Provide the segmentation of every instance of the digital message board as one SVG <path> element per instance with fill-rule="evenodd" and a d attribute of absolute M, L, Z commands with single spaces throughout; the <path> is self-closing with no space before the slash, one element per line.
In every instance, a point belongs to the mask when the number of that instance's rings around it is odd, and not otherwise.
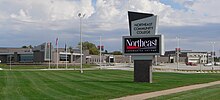
<path fill-rule="evenodd" d="M 147 36 L 123 36 L 122 42 L 123 44 L 123 53 L 126 55 L 159 55 L 163 54 L 163 35 L 149 35 Z"/>

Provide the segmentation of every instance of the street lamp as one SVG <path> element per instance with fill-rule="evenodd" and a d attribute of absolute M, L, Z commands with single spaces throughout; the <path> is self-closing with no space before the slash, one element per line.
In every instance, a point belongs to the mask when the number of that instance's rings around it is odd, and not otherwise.
<path fill-rule="evenodd" d="M 10 71 L 11 69 L 11 59 L 12 57 L 11 56 L 13 55 L 10 55 Z"/>
<path fill-rule="evenodd" d="M 201 60 L 203 55 L 204 54 L 200 55 L 199 54 L 199 58 L 200 70 L 200 74 L 202 71 L 201 64 L 202 64 Z"/>
<path fill-rule="evenodd" d="M 78 15 L 80 19 L 80 53 L 81 57 L 79 58 L 81 58 L 80 65 L 80 72 L 83 73 L 82 66 L 82 18 L 86 17 L 85 16 L 85 14 L 83 14 L 79 13 Z"/>
<path fill-rule="evenodd" d="M 211 42 L 212 46 L 212 55 L 211 53 L 212 57 L 212 71 L 214 68 L 214 59 L 215 53 L 213 52 L 215 52 L 214 48 L 215 50 L 214 44 L 215 46 L 215 42 Z"/>
<path fill-rule="evenodd" d="M 180 48 L 179 46 L 180 42 L 179 44 L 180 38 L 178 37 L 176 37 L 177 41 L 177 50 L 176 48 L 177 56 L 177 71 L 179 68 L 179 58 Z"/>

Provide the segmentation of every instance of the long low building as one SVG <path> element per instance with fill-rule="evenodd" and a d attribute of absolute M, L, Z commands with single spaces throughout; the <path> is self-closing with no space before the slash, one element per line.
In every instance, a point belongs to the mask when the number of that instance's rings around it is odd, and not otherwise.
<path fill-rule="evenodd" d="M 156 59 L 158 63 L 175 63 L 180 62 L 178 63 L 183 63 L 190 64 L 188 63 L 200 64 L 204 64 L 212 62 L 213 57 L 210 53 L 206 52 L 201 52 L 189 50 L 180 50 L 179 54 L 179 58 L 177 55 L 178 54 L 177 51 L 173 50 L 174 51 L 166 51 L 164 55 L 163 56 L 159 56 L 156 58 L 154 59 Z"/>
<path fill-rule="evenodd" d="M 36 46 L 33 48 L 0 48 L 0 63 L 26 63 L 41 64 L 50 62 L 54 64 L 58 62 L 60 64 L 64 63 L 68 63 L 73 64 L 80 63 L 80 59 L 81 55 L 80 53 L 80 49 L 76 48 L 53 48 L 53 46 L 49 43 L 43 43 L 43 44 Z M 164 55 L 156 56 L 154 58 L 152 62 L 156 64 L 161 63 L 177 63 L 179 57 L 179 62 L 182 63 L 197 63 L 195 64 L 201 63 L 203 64 L 212 62 L 213 58 L 211 54 L 207 52 L 195 52 L 191 50 L 180 50 L 179 52 L 179 56 L 177 59 L 177 52 L 178 51 L 175 50 L 171 51 L 166 51 Z M 117 55 L 106 54 L 102 54 L 101 58 L 101 62 L 104 63 L 132 63 L 133 61 L 131 56 Z M 83 63 L 92 64 L 99 64 L 100 62 L 100 56 L 98 55 L 91 55 L 89 54 L 89 50 L 84 50 L 82 55 Z"/>
<path fill-rule="evenodd" d="M 53 48 L 52 44 L 44 43 L 43 44 L 36 46 L 33 48 L 0 48 L 0 62 L 3 63 L 46 63 L 50 61 L 52 63 L 57 63 L 58 60 L 58 63 L 66 63 L 64 62 L 73 63 L 80 63 L 80 56 L 81 58 L 80 50 L 76 48 L 76 49 L 67 48 L 65 51 L 65 48 Z M 83 63 L 87 62 L 86 61 L 86 56 L 90 55 L 88 50 L 84 50 L 82 55 L 83 59 Z"/>

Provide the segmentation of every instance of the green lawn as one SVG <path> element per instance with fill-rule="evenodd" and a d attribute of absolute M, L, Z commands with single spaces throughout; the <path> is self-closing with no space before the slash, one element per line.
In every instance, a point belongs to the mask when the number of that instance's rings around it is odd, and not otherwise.
<path fill-rule="evenodd" d="M 153 84 L 147 83 L 137 83 L 133 82 L 133 71 L 107 70 L 100 70 L 86 71 L 82 74 L 79 73 L 79 71 L 26 71 L 18 70 L 6 71 L 2 70 L 4 71 L 0 71 L 0 99 L 14 100 L 15 99 L 35 99 L 39 100 L 44 99 L 54 99 L 61 100 L 59 99 L 65 100 L 70 99 L 68 100 L 85 99 L 110 99 L 118 97 L 146 92 L 155 91 L 177 87 L 187 85 L 199 83 L 203 83 L 213 81 L 220 80 L 220 74 L 190 74 L 168 73 L 153 73 Z"/>
<path fill-rule="evenodd" d="M 151 100 L 181 100 L 179 99 L 184 100 L 219 100 L 220 98 L 220 85 L 217 85 L 213 86 L 205 88 L 193 90 L 182 92 L 169 95 L 156 97 L 157 98 L 148 99 Z"/>
<path fill-rule="evenodd" d="M 48 69 L 49 67 L 49 65 L 12 65 L 11 69 L 12 68 L 13 69 Z M 83 67 L 84 68 L 90 68 L 98 66 L 96 65 L 88 64 L 84 64 Z M 6 69 L 10 69 L 10 68 L 10 66 L 5 64 L 0 64 L 0 68 Z M 80 68 L 80 66 L 66 66 L 69 68 Z M 66 68 L 65 64 L 61 65 L 63 66 L 59 65 L 59 68 Z M 50 68 L 55 69 L 56 69 L 56 65 L 52 66 L 51 64 Z"/>

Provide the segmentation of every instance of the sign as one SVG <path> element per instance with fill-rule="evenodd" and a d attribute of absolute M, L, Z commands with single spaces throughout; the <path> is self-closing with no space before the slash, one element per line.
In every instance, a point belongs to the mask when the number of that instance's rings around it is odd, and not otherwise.
<path fill-rule="evenodd" d="M 176 52 L 180 52 L 182 50 L 179 48 L 175 48 Z"/>
<path fill-rule="evenodd" d="M 149 17 L 133 21 L 131 23 L 132 27 L 131 25 L 131 32 L 132 36 L 141 35 L 155 35 L 156 31 L 155 33 L 156 29 L 156 22 L 157 16 L 151 16 L 153 17 Z"/>
<path fill-rule="evenodd" d="M 123 41 L 123 53 L 126 55 L 159 55 L 163 54 L 163 35 L 150 35 L 148 36 L 123 36 L 122 43 Z"/>
<path fill-rule="evenodd" d="M 157 21 L 157 16 L 156 16 L 152 14 L 144 13 L 134 12 L 130 12 L 129 10 L 128 14 L 129 20 L 130 36 L 145 35 L 154 35 L 158 32 L 156 32 L 157 26 L 156 27 Z"/>
<path fill-rule="evenodd" d="M 104 46 L 102 44 L 101 49 L 101 51 L 104 51 Z M 98 50 L 100 50 L 100 46 L 101 45 L 97 46 Z"/>

